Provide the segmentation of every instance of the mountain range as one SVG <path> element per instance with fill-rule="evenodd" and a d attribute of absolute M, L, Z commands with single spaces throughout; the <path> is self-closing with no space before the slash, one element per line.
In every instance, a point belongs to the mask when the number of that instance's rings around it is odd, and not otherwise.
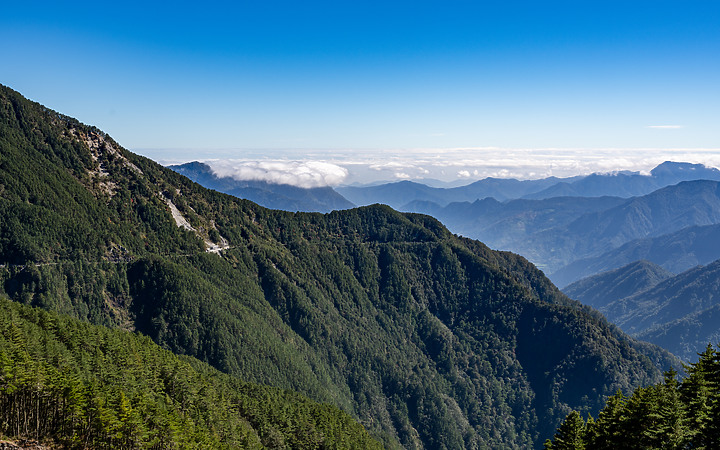
<path fill-rule="evenodd" d="M 611 196 L 625 198 L 642 196 L 664 187 L 687 181 L 702 179 L 720 181 L 720 170 L 697 164 L 667 161 L 657 166 L 647 175 L 636 172 L 624 171 L 603 174 L 597 173 L 586 176 L 578 176 L 567 178 L 548 177 L 543 179 L 529 180 L 486 178 L 464 186 L 449 188 L 437 188 L 411 181 L 404 181 L 371 186 L 340 186 L 336 190 L 350 201 L 358 206 L 378 203 L 387 204 L 397 209 L 404 210 L 413 202 L 431 202 L 443 207 L 456 202 L 472 202 L 491 197 L 501 202 L 521 198 L 539 200 L 557 197 L 596 197 Z"/>
<path fill-rule="evenodd" d="M 494 251 L 477 241 L 454 235 L 432 217 L 398 212 L 380 205 L 323 214 L 269 210 L 250 201 L 206 189 L 179 174 L 124 149 L 104 132 L 27 100 L 4 85 L 0 91 L 0 289 L 14 301 L 98 325 L 143 334 L 158 345 L 193 361 L 200 360 L 239 380 L 297 392 L 311 400 L 340 407 L 386 447 L 424 448 L 539 447 L 571 409 L 596 414 L 609 394 L 660 381 L 662 371 L 679 362 L 661 348 L 632 339 L 593 310 L 565 296 L 535 266 L 516 254 Z M 158 385 L 159 393 L 198 392 L 202 385 Z M 279 430 L 259 439 L 266 447 L 283 437 Z M 88 351 L 116 352 L 90 342 Z M 256 430 L 274 428 L 259 417 Z M 55 336 L 50 324 L 47 341 Z"/>
<path fill-rule="evenodd" d="M 625 331 L 641 339 L 660 345 L 687 361 L 693 360 L 711 342 L 717 342 L 720 338 L 720 259 L 705 266 L 698 266 L 676 275 L 651 262 L 639 261 L 620 268 L 583 279 L 566 287 L 563 291 L 571 297 L 596 308 Z"/>
<path fill-rule="evenodd" d="M 551 279 L 561 287 L 585 277 L 642 259 L 654 261 L 677 273 L 699 264 L 707 263 L 720 257 L 720 247 L 703 245 L 694 236 L 708 234 L 710 230 L 690 229 L 717 223 L 717 202 L 681 182 L 720 180 L 720 171 L 703 165 L 668 161 L 657 166 L 648 175 L 625 171 L 560 179 L 521 180 L 488 178 L 463 186 L 451 188 L 437 188 L 410 181 L 369 186 L 338 187 L 337 190 L 358 204 L 384 203 L 407 212 L 428 214 L 442 221 L 452 232 L 483 241 L 493 248 L 513 251 L 526 257 L 548 273 Z M 195 162 L 169 167 L 208 188 L 255 201 L 264 206 L 282 210 L 328 212 L 332 210 L 349 208 L 353 205 L 330 187 L 307 189 L 258 181 L 239 181 L 229 177 L 218 178 L 207 164 Z M 683 209 L 687 204 L 691 208 L 705 208 L 702 212 Z M 707 242 L 720 242 L 715 238 Z"/>
<path fill-rule="evenodd" d="M 720 257 L 720 224 L 715 225 L 695 226 L 688 227 L 675 232 L 655 237 L 631 240 L 617 248 L 608 251 L 598 256 L 575 261 L 552 274 L 553 281 L 559 286 L 565 286 L 573 282 L 589 276 L 624 266 L 636 261 L 643 260 L 652 262 L 673 273 L 680 273 L 699 265 L 704 265 L 712 262 Z"/>
<path fill-rule="evenodd" d="M 715 229 L 701 227 L 720 223 L 720 182 L 708 180 L 693 180 L 668 186 L 643 196 L 626 199 L 618 197 L 558 197 L 540 200 L 519 199 L 502 202 L 492 199 L 478 200 L 472 203 L 453 203 L 441 208 L 426 203 L 416 202 L 409 205 L 409 210 L 434 215 L 454 232 L 483 241 L 491 247 L 516 252 L 528 258 L 549 274 L 550 278 L 562 287 L 580 278 L 597 273 L 596 266 L 608 269 L 620 267 L 612 260 L 622 258 L 614 255 L 627 253 L 629 248 L 659 248 L 661 242 L 667 243 L 667 257 L 672 253 L 677 262 L 674 270 L 689 268 L 696 259 L 705 262 L 720 258 L 720 248 L 711 243 L 695 253 L 682 254 L 684 250 L 702 246 L 702 239 L 692 236 L 709 236 Z M 647 257 L 641 256 L 624 262 L 624 264 Z"/>

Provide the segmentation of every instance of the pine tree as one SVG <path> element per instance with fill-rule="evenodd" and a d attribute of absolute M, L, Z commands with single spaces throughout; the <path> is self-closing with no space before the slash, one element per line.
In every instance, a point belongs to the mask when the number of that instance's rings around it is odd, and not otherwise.
<path fill-rule="evenodd" d="M 572 411 L 558 429 L 554 436 L 553 442 L 546 441 L 545 448 L 555 450 L 581 450 L 585 449 L 585 442 L 584 438 L 585 432 L 585 422 L 577 411 Z"/>
<path fill-rule="evenodd" d="M 623 429 L 626 418 L 625 406 L 628 399 L 622 392 L 618 391 L 616 394 L 608 398 L 606 405 L 600 412 L 592 428 L 592 433 L 587 436 L 589 437 L 587 448 L 598 449 L 611 449 L 622 448 L 626 442 Z"/>
<path fill-rule="evenodd" d="M 718 394 L 717 377 L 717 355 L 712 345 L 708 344 L 705 351 L 699 354 L 699 359 L 697 363 L 686 366 L 688 376 L 683 382 L 681 388 L 681 397 L 687 408 L 688 430 L 688 439 L 691 448 L 713 448 L 717 441 L 717 425 L 713 423 L 713 417 L 717 412 L 718 408 L 717 401 Z"/>
<path fill-rule="evenodd" d="M 641 434 L 649 445 L 655 448 L 678 449 L 684 448 L 687 440 L 689 430 L 687 424 L 687 419 L 684 405 L 680 397 L 679 385 L 676 371 L 672 369 L 665 373 L 664 383 L 653 388 L 654 400 L 647 414 L 650 420 L 648 426 Z"/>

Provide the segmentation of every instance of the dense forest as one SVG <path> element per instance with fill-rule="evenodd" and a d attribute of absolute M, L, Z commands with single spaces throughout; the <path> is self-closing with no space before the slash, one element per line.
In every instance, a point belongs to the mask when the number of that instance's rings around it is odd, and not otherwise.
<path fill-rule="evenodd" d="M 632 340 L 599 315 L 564 296 L 540 271 L 518 255 L 492 251 L 481 243 L 453 235 L 437 221 L 427 216 L 400 213 L 380 205 L 326 214 L 271 211 L 250 202 L 202 188 L 181 175 L 123 149 L 106 134 L 25 99 L 9 88 L 0 88 L 0 288 L 13 300 L 104 326 L 140 332 L 168 351 L 196 358 L 243 380 L 294 391 L 345 410 L 386 446 L 413 448 L 540 447 L 571 410 L 597 414 L 608 395 L 661 381 L 663 371 L 678 361 L 659 348 Z"/>
<path fill-rule="evenodd" d="M 678 374 L 674 370 L 666 371 L 664 382 L 652 386 L 636 389 L 629 397 L 620 392 L 610 398 L 595 420 L 591 415 L 586 421 L 577 411 L 571 412 L 556 432 L 553 439 L 546 441 L 545 448 L 554 450 L 577 449 L 712 449 L 720 447 L 720 353 L 709 344 L 705 351 L 699 354 L 699 361 L 685 367 L 688 376 L 678 382 Z"/>
<path fill-rule="evenodd" d="M 148 338 L 137 334 L 88 324 L 66 316 L 25 306 L 0 298 L 0 436 L 29 437 L 67 448 L 121 449 L 156 448 L 381 448 L 358 423 L 334 406 L 317 404 L 297 394 L 273 388 L 245 383 L 222 373 L 192 358 L 180 357 L 160 348 Z"/>

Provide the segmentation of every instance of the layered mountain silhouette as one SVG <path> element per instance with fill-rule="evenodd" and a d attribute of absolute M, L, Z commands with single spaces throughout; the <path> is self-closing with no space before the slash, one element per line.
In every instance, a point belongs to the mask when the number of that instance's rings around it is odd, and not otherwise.
<path fill-rule="evenodd" d="M 252 201 L 268 208 L 288 211 L 321 212 L 329 212 L 335 210 L 348 209 L 355 206 L 330 187 L 305 188 L 284 184 L 276 184 L 258 180 L 238 180 L 232 177 L 219 177 L 214 173 L 209 165 L 199 162 L 192 162 L 183 164 L 167 166 L 171 169 L 185 176 L 207 188 Z"/>
<path fill-rule="evenodd" d="M 626 200 L 616 197 L 581 198 L 571 197 L 557 197 L 543 200 L 529 200 L 519 199 L 501 202 L 493 198 L 487 198 L 470 203 L 466 202 L 452 203 L 443 208 L 433 204 L 414 202 L 406 206 L 404 210 L 411 212 L 425 213 L 437 218 L 449 227 L 454 232 L 481 240 L 493 248 L 505 249 L 520 252 L 520 243 L 530 239 L 536 234 L 547 230 L 566 226 L 585 214 L 601 211 L 623 204 Z"/>
<path fill-rule="evenodd" d="M 596 309 L 602 310 L 615 301 L 631 296 L 651 288 L 664 281 L 676 275 L 649 261 L 640 260 L 614 270 L 601 273 L 575 282 L 563 289 L 568 296 Z"/>
<path fill-rule="evenodd" d="M 656 190 L 685 181 L 700 180 L 711 180 L 720 181 L 720 170 L 713 168 L 709 168 L 701 164 L 696 164 L 666 161 L 653 169 L 648 176 L 635 172 L 621 172 L 609 174 L 594 174 L 569 182 L 561 182 L 542 191 L 526 195 L 526 198 L 541 199 L 561 196 L 584 197 L 614 196 L 626 198 L 646 195 Z"/>
<path fill-rule="evenodd" d="M 658 251 L 664 241 L 667 248 L 666 255 L 673 254 L 677 264 L 668 270 L 679 271 L 692 267 L 695 260 L 706 262 L 720 258 L 720 248 L 710 241 L 703 250 L 682 255 L 683 250 L 702 246 L 702 236 L 711 236 L 715 229 L 701 227 L 720 223 L 720 182 L 707 180 L 694 180 L 668 186 L 643 196 L 626 199 L 618 197 L 558 197 L 541 200 L 515 200 L 500 202 L 493 199 L 478 200 L 472 203 L 454 203 L 444 207 L 418 202 L 408 205 L 408 210 L 428 213 L 440 219 L 454 232 L 483 241 L 491 247 L 516 252 L 528 258 L 549 274 L 551 279 L 563 286 L 586 276 L 610 269 L 641 259 L 655 259 L 639 250 L 637 256 L 618 264 L 608 262 L 636 248 Z"/>
<path fill-rule="evenodd" d="M 403 181 L 372 186 L 359 187 L 353 186 L 338 187 L 337 190 L 346 198 L 357 205 L 368 205 L 378 203 L 387 204 L 398 209 L 403 209 L 408 203 L 420 201 L 437 203 L 441 207 L 453 202 L 473 201 L 490 197 L 501 201 L 521 197 L 550 187 L 560 182 L 559 178 L 552 177 L 538 180 L 525 180 L 490 178 L 483 179 L 465 186 L 450 188 L 441 188 L 431 187 L 421 183 L 410 181 Z"/>
<path fill-rule="evenodd" d="M 397 212 L 383 205 L 322 214 L 269 210 L 252 202 L 201 187 L 184 176 L 124 149 L 104 132 L 29 101 L 7 87 L 0 88 L 0 288 L 11 300 L 95 324 L 144 334 L 160 346 L 186 358 L 195 358 L 244 381 L 290 390 L 346 411 L 387 448 L 526 448 L 541 445 L 570 410 L 596 414 L 608 395 L 661 380 L 661 371 L 679 362 L 661 348 L 631 339 L 592 310 L 566 297 L 535 266 L 516 254 L 493 251 L 480 242 L 454 235 L 432 217 Z M 259 439 L 266 446 L 279 446 L 283 435 L 273 421 L 257 414 Z M 207 387 L 171 381 L 158 392 L 197 392 Z M 113 353 L 113 347 L 89 344 L 89 351 Z M 301 429 L 290 415 L 284 422 L 289 429 Z M 45 322 L 48 339 L 55 339 L 52 325 Z"/>
<path fill-rule="evenodd" d="M 597 197 L 610 196 L 626 198 L 646 195 L 656 190 L 685 181 L 700 180 L 711 180 L 720 181 L 720 170 L 697 164 L 667 161 L 654 168 L 648 175 L 626 171 L 606 174 L 598 173 L 589 175 L 566 178 L 551 177 L 537 180 L 527 180 L 488 178 L 477 181 L 467 185 L 453 188 L 437 188 L 411 181 L 404 181 L 371 186 L 349 186 L 336 188 L 344 197 L 357 205 L 367 205 L 377 203 L 383 203 L 402 210 L 407 210 L 408 205 L 415 202 L 431 202 L 443 207 L 451 203 L 476 201 L 491 197 L 501 202 L 521 198 L 539 200 L 557 197 Z"/>
<path fill-rule="evenodd" d="M 673 273 L 679 273 L 699 265 L 704 265 L 714 261 L 720 257 L 720 224 L 701 226 L 691 226 L 672 233 L 656 237 L 632 240 L 615 249 L 609 251 L 598 256 L 575 261 L 552 274 L 553 281 L 559 286 L 565 286 L 573 282 L 592 275 L 624 266 L 638 260 L 646 260 L 654 263 Z"/>
<path fill-rule="evenodd" d="M 580 280 L 565 288 L 564 292 L 571 297 L 596 308 L 624 330 L 640 338 L 664 347 L 687 361 L 694 360 L 709 342 L 717 342 L 720 336 L 720 259 L 706 266 L 699 266 L 674 276 L 657 265 L 645 261 L 635 262 L 624 267 Z"/>
<path fill-rule="evenodd" d="M 642 238 L 655 237 L 677 231 L 690 226 L 720 224 L 720 183 L 715 181 L 699 180 L 684 182 L 661 189 L 644 196 L 632 198 L 621 204 L 607 210 L 588 213 L 563 226 L 539 232 L 519 242 L 515 250 L 533 260 L 541 261 L 550 273 L 578 259 L 597 256 L 632 240 Z"/>

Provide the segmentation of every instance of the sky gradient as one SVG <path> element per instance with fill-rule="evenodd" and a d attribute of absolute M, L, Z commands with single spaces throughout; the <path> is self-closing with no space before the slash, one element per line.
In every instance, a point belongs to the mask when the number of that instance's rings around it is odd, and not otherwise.
<path fill-rule="evenodd" d="M 174 3 L 126 2 L 105 6 L 98 2 L 14 2 L 3 6 L 0 16 L 0 82 L 49 107 L 103 129 L 124 146 L 163 162 L 203 159 L 326 161 L 338 164 L 367 155 L 412 162 L 420 148 L 438 155 L 463 155 L 476 160 L 510 152 L 517 163 L 546 156 L 545 172 L 569 156 L 579 172 L 605 152 L 630 156 L 634 165 L 615 169 L 646 169 L 664 154 L 703 154 L 705 159 L 690 162 L 720 163 L 720 1 L 660 1 L 472 2 L 467 1 L 359 2 L 278 1 L 219 3 Z M 478 169 L 467 165 L 447 175 L 447 180 Z M 390 177 L 417 176 L 398 166 Z"/>

